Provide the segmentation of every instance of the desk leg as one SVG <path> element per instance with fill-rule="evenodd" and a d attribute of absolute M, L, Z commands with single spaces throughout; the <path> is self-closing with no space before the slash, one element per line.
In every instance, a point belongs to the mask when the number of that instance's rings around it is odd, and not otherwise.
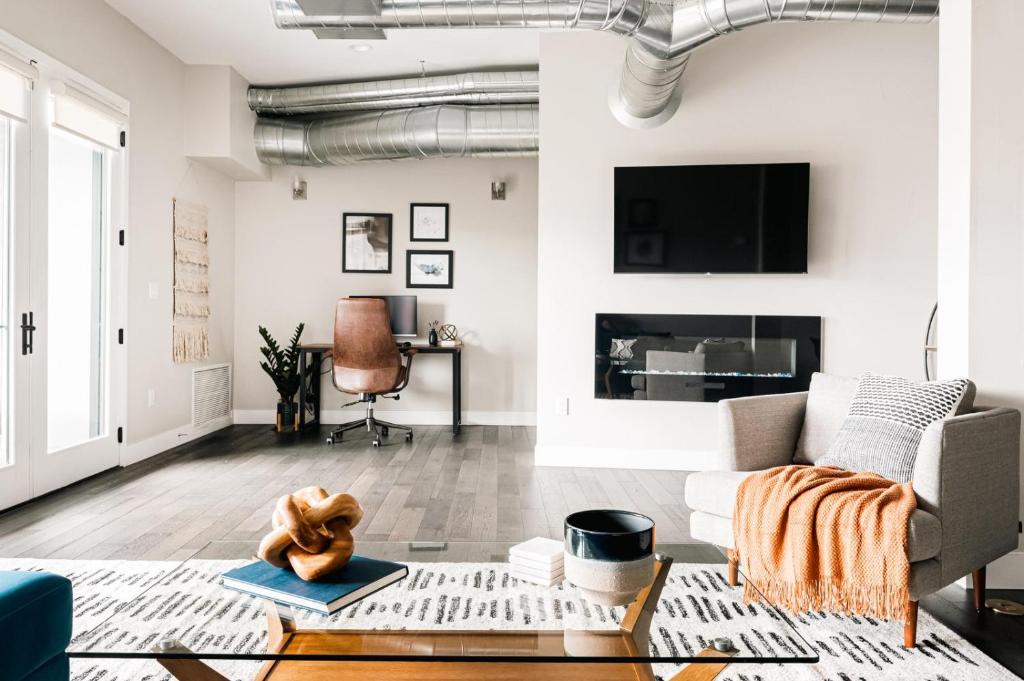
<path fill-rule="evenodd" d="M 453 422 L 452 431 L 454 435 L 459 435 L 462 423 L 461 408 L 461 352 L 457 352 L 452 353 L 453 361 L 453 388 L 452 392 L 453 396 Z"/>
<path fill-rule="evenodd" d="M 310 426 L 314 428 L 321 426 L 321 412 L 322 406 L 321 401 L 322 397 L 321 390 L 321 369 L 323 362 L 324 353 L 316 353 L 312 355 L 314 361 L 311 369 L 310 384 L 310 390 L 313 413 L 313 418 Z"/>
<path fill-rule="evenodd" d="M 299 356 L 299 374 L 300 378 L 299 395 L 299 431 L 304 431 L 308 428 L 312 429 L 320 426 L 321 408 L 320 369 L 322 363 L 323 353 L 317 350 L 301 350 Z"/>
<path fill-rule="evenodd" d="M 300 378 L 300 382 L 298 395 L 299 415 L 299 431 L 302 432 L 306 426 L 307 404 L 306 376 L 307 372 L 307 353 L 304 349 L 299 351 L 299 364 L 298 373 Z"/>

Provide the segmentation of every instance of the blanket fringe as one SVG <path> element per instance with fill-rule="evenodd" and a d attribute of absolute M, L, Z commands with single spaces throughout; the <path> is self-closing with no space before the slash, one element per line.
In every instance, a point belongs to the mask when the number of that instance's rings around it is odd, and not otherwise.
<path fill-rule="evenodd" d="M 763 602 L 783 608 L 794 614 L 812 611 L 840 612 L 848 615 L 871 616 L 883 619 L 903 621 L 907 614 L 908 598 L 907 589 L 891 585 L 855 586 L 838 580 L 826 579 L 795 583 L 772 579 L 759 581 L 756 586 L 748 578 L 744 582 L 744 602 Z"/>

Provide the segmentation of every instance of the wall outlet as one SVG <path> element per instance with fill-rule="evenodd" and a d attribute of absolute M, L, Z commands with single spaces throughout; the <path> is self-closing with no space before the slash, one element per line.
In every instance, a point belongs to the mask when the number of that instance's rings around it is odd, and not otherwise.
<path fill-rule="evenodd" d="M 147 390 L 147 403 L 148 407 L 154 407 L 156 403 L 155 391 L 152 387 Z"/>
<path fill-rule="evenodd" d="M 157 300 L 159 297 L 159 287 L 157 282 L 148 282 L 148 296 L 150 300 Z"/>
<path fill-rule="evenodd" d="M 569 416 L 569 397 L 562 397 L 557 400 L 556 409 L 556 414 L 560 416 Z"/>

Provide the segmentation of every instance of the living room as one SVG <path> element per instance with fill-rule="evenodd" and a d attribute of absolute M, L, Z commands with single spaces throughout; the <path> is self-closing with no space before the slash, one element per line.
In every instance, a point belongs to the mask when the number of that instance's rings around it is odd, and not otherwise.
<path fill-rule="evenodd" d="M 947 679 L 1024 677 L 1020 430 L 1024 360 L 1008 351 L 1024 341 L 1022 196 L 1024 88 L 1005 75 L 1024 65 L 1024 12 L 1011 0 L 675 0 L 587 0 L 563 3 L 389 0 L 180 0 L 0 0 L 0 225 L 4 228 L 0 514 L 0 680 L 382 678 Z M 248 569 L 288 581 L 287 593 L 256 592 Z M 314 604 L 347 574 L 359 587 Z M 385 567 L 379 582 L 350 575 Z"/>

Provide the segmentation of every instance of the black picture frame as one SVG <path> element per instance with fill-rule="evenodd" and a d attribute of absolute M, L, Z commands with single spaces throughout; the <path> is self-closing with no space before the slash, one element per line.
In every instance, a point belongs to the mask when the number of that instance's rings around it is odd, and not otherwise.
<path fill-rule="evenodd" d="M 447 242 L 449 239 L 449 221 L 450 207 L 448 203 L 412 203 L 410 206 L 410 242 Z M 444 212 L 444 236 L 441 238 L 430 238 L 418 237 L 416 232 L 417 224 L 416 214 L 418 208 L 443 208 Z"/>
<path fill-rule="evenodd" d="M 392 272 L 393 236 L 393 214 L 361 212 L 344 212 L 342 216 L 342 230 L 341 234 L 342 248 L 342 273 L 364 273 L 387 274 Z M 350 266 L 349 260 L 355 256 L 349 253 L 348 245 L 349 227 L 349 219 L 363 218 L 384 221 L 386 225 L 387 259 L 386 268 L 373 268 L 361 267 L 359 263 Z M 376 250 L 371 242 L 370 246 Z M 381 235 L 377 235 L 378 241 Z"/>
<path fill-rule="evenodd" d="M 450 250 L 406 250 L 406 288 L 443 289 L 452 289 L 454 282 L 454 251 Z M 434 256 L 447 257 L 447 280 L 443 283 L 436 284 L 419 282 L 413 283 L 413 258 L 417 255 Z"/>

